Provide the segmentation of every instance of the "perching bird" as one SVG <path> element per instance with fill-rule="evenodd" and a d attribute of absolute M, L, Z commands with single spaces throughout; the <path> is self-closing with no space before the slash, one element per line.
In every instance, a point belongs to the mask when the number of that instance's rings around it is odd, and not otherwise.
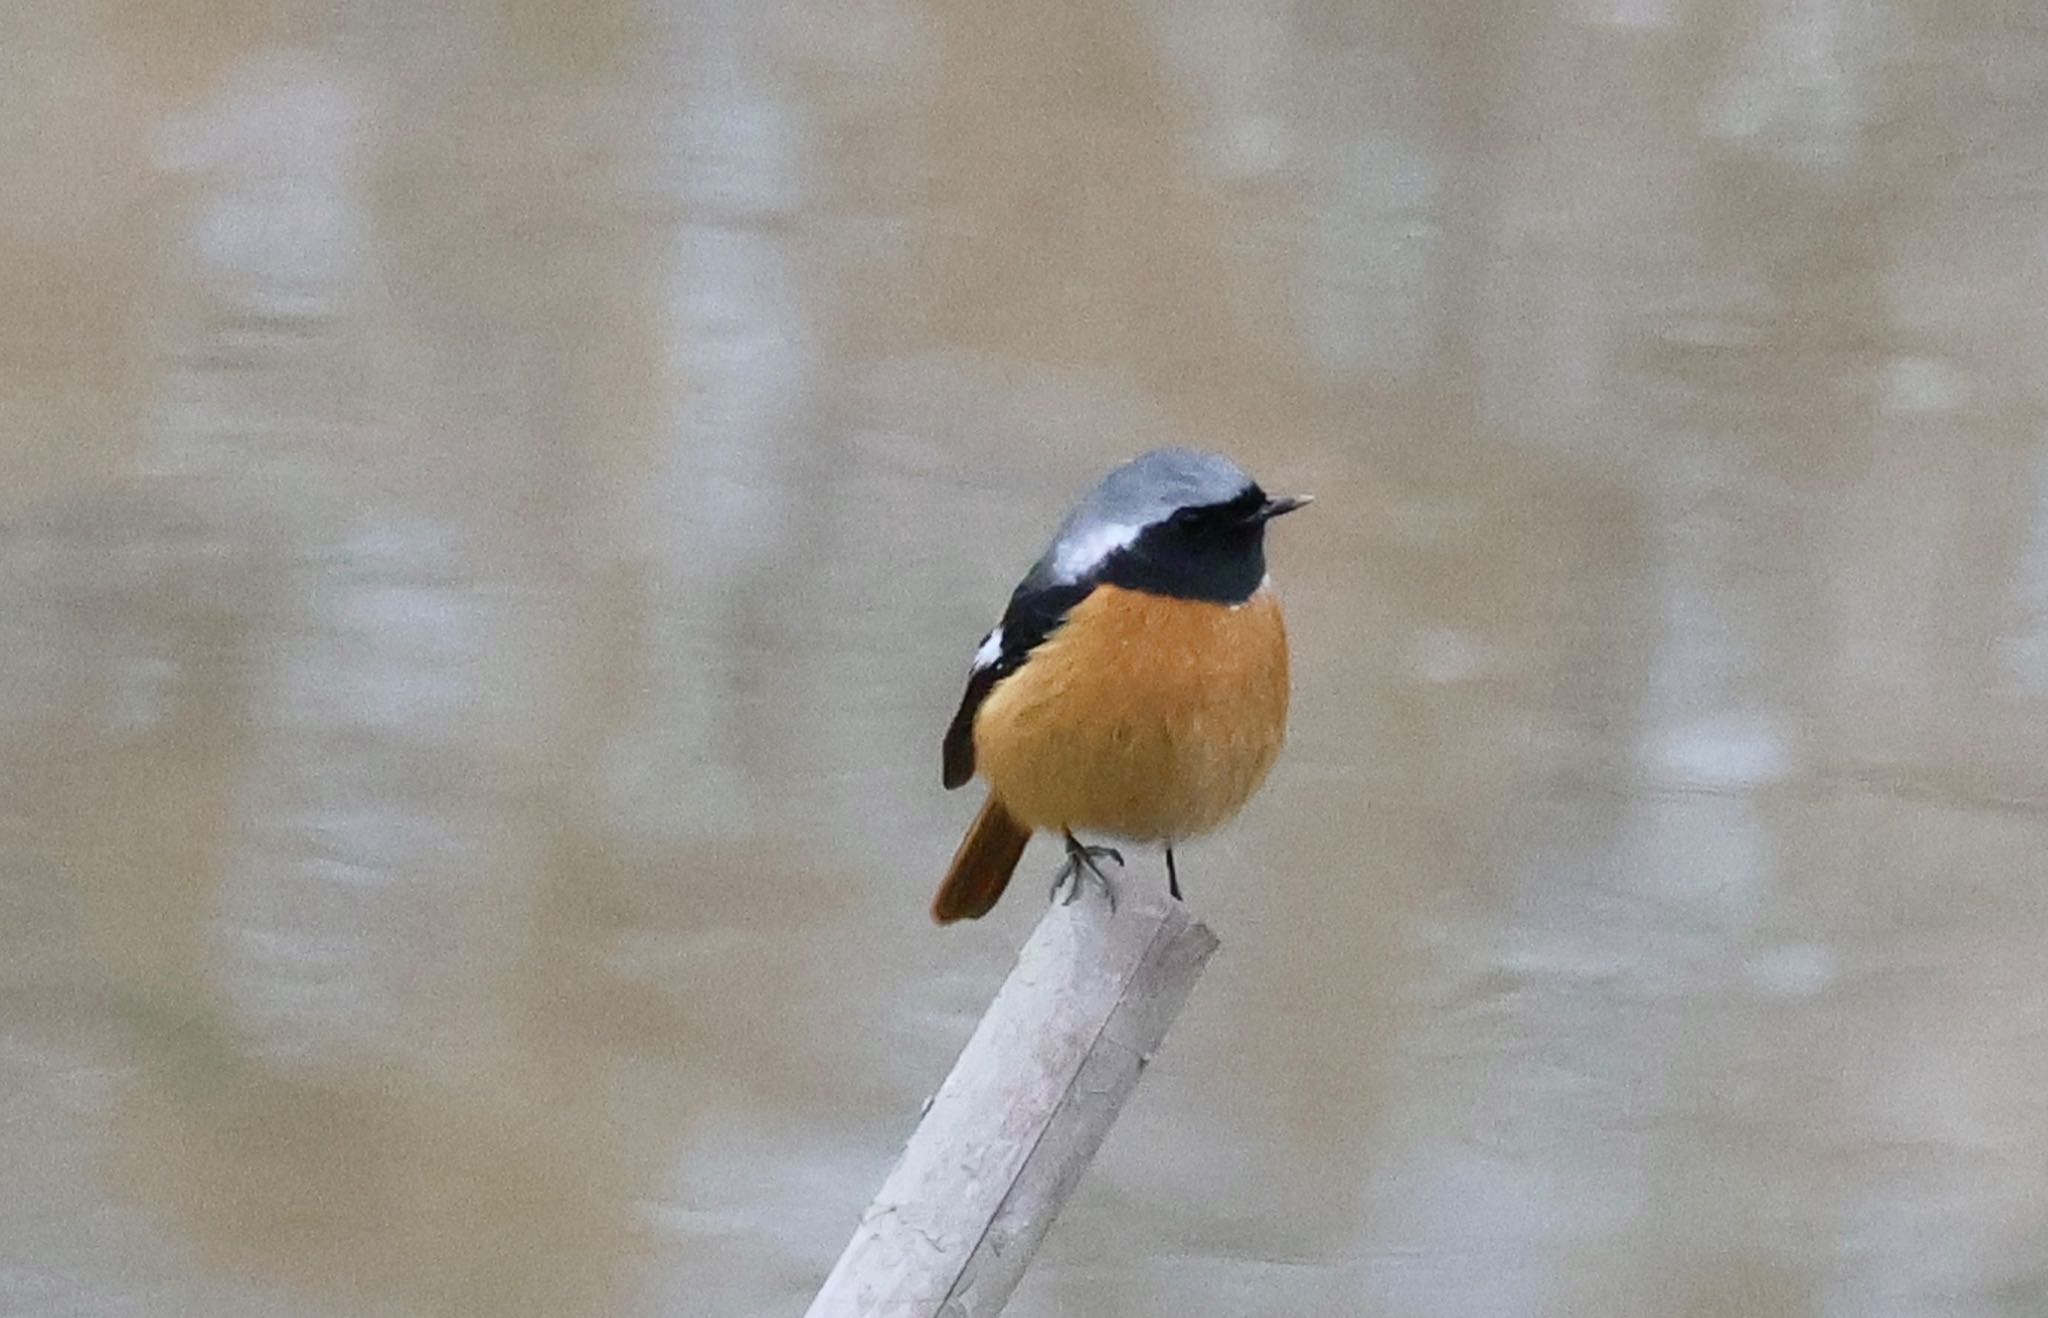
<path fill-rule="evenodd" d="M 938 923 L 982 916 L 998 901 L 1034 830 L 1058 831 L 1068 851 L 1053 888 L 1071 880 L 1070 902 L 1090 875 L 1115 899 L 1099 858 L 1123 859 L 1110 847 L 1083 845 L 1077 832 L 1164 845 L 1170 894 L 1180 899 L 1172 847 L 1230 820 L 1261 785 L 1283 744 L 1289 699 L 1289 657 L 1282 611 L 1269 586 L 1264 555 L 1266 523 L 1309 502 L 1306 496 L 1273 498 L 1222 456 L 1176 447 L 1151 451 L 1110 472 L 1070 511 L 1045 553 L 1017 586 L 999 625 L 986 635 L 974 658 L 963 700 L 943 740 L 943 784 L 955 789 L 977 773 L 989 783 L 989 795 L 962 842 L 932 905 Z"/>

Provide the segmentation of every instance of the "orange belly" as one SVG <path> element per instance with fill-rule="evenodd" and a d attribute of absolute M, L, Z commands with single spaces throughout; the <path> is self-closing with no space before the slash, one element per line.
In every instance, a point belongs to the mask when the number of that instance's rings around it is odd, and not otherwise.
<path fill-rule="evenodd" d="M 1082 601 L 1019 670 L 996 685 L 977 713 L 974 729 L 976 765 L 1013 817 L 1027 827 L 1104 833 L 1141 841 L 1173 842 L 1211 831 L 1235 815 L 1262 783 L 1284 740 L 1289 693 L 1288 654 L 1283 617 L 1277 600 L 1264 588 L 1241 607 L 1189 601 L 1102 586 Z"/>

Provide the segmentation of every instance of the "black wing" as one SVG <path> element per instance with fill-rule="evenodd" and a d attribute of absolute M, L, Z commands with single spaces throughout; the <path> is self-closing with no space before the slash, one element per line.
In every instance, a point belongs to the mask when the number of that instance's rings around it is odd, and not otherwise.
<path fill-rule="evenodd" d="M 998 628 L 1000 643 L 998 651 L 987 663 L 978 663 L 971 673 L 960 705 L 944 737 L 942 783 L 949 790 L 968 782 L 974 771 L 973 726 L 978 709 L 991 691 L 1006 677 L 1023 665 L 1031 652 L 1058 628 L 1072 608 L 1093 591 L 1094 582 L 1053 585 L 1038 585 L 1036 571 L 1015 590 Z"/>

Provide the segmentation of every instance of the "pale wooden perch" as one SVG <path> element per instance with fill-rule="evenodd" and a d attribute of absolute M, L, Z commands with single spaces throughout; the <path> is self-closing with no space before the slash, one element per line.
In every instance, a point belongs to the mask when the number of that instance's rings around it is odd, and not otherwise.
<path fill-rule="evenodd" d="M 1148 883 L 1119 883 L 1120 903 L 1113 917 L 1095 888 L 1076 904 L 1049 908 L 813 1303 L 806 1318 L 989 1318 L 1001 1311 L 1061 1206 L 1096 1151 L 1218 942 L 1212 933 Z"/>

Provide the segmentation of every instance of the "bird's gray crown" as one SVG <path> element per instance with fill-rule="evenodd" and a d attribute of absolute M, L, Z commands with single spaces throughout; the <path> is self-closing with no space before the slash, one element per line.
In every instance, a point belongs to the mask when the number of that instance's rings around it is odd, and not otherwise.
<path fill-rule="evenodd" d="M 1044 583 L 1077 581 L 1101 564 L 1109 555 L 1133 542 L 1146 527 L 1166 520 L 1180 509 L 1228 503 L 1253 488 L 1253 482 L 1237 465 L 1220 455 L 1182 447 L 1166 447 L 1149 451 L 1114 469 L 1080 499 L 1062 523 L 1045 555 L 1034 568 L 1031 577 Z"/>

